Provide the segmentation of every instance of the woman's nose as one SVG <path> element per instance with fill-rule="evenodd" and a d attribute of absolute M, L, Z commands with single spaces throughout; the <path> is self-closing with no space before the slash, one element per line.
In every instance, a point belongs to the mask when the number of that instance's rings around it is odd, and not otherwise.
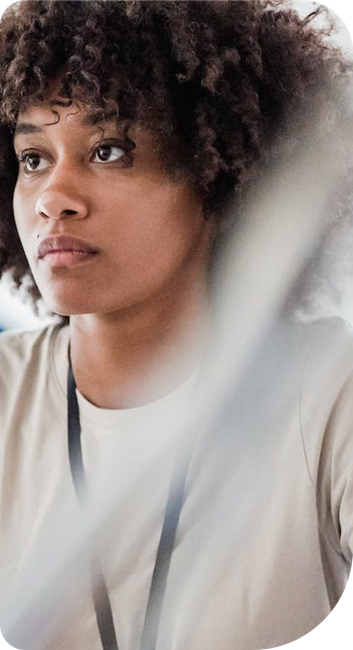
<path fill-rule="evenodd" d="M 45 219 L 60 220 L 68 218 L 82 219 L 86 217 L 88 212 L 86 201 L 78 195 L 73 195 L 59 188 L 48 188 L 42 192 L 36 203 L 35 210 L 37 216 Z"/>

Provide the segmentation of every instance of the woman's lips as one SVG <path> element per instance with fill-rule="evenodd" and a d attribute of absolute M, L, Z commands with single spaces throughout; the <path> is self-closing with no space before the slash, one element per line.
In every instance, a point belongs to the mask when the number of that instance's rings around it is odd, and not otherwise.
<path fill-rule="evenodd" d="M 37 249 L 37 258 L 46 262 L 51 268 L 60 267 L 68 267 L 93 258 L 99 251 L 97 248 L 85 241 L 77 238 L 66 236 L 56 236 L 54 237 L 48 237 L 41 242 Z"/>
<path fill-rule="evenodd" d="M 80 262 L 85 261 L 92 258 L 96 253 L 85 252 L 81 251 L 71 251 L 63 250 L 61 251 L 54 251 L 48 252 L 44 257 L 40 258 L 46 262 L 51 268 L 60 267 L 69 267 L 74 265 Z"/>

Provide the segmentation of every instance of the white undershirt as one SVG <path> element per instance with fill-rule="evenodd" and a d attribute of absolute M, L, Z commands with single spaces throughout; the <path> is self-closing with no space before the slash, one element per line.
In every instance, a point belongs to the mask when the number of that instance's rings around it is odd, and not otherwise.
<path fill-rule="evenodd" d="M 109 468 L 125 482 L 126 475 L 131 474 L 133 468 L 139 475 L 143 466 L 149 466 L 158 456 L 168 452 L 177 442 L 184 430 L 187 421 L 193 386 L 197 376 L 197 369 L 181 385 L 165 396 L 145 405 L 127 409 L 105 409 L 92 405 L 77 389 L 77 393 L 82 431 L 82 450 L 86 479 L 90 483 L 98 477 L 102 472 L 106 473 Z"/>

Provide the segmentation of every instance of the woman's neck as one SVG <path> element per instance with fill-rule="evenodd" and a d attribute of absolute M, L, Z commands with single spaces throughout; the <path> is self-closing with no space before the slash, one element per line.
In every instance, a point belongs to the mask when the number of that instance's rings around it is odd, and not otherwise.
<path fill-rule="evenodd" d="M 112 409 L 131 408 L 154 401 L 167 394 L 182 383 L 200 363 L 208 334 L 209 320 L 209 311 L 207 300 L 203 299 L 188 304 L 188 308 L 181 309 L 181 305 L 174 305 L 172 310 L 165 304 L 154 310 L 127 310 L 123 312 L 100 315 L 79 315 L 70 318 L 70 354 L 77 387 L 86 399 L 98 407 Z"/>

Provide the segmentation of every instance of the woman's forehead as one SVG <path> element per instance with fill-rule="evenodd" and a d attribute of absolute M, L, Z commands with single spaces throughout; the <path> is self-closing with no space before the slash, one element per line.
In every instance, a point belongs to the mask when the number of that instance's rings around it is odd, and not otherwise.
<path fill-rule="evenodd" d="M 44 100 L 39 103 L 29 103 L 20 110 L 18 117 L 17 125 L 28 122 L 50 124 L 57 121 L 62 118 L 66 120 L 76 121 L 84 126 L 90 127 L 102 122 L 110 122 L 114 124 L 118 124 L 118 120 L 117 111 L 108 111 L 101 108 L 93 108 L 78 101 L 73 102 L 65 101 L 58 96 L 56 98 Z"/>
<path fill-rule="evenodd" d="M 131 124 L 127 134 L 124 130 L 124 124 L 120 123 L 115 111 L 105 111 L 101 108 L 93 108 L 79 102 L 64 106 L 48 100 L 38 105 L 29 105 L 19 114 L 14 133 L 14 137 L 36 134 L 42 135 L 46 138 L 66 136 L 77 138 L 90 138 L 96 135 L 99 137 L 106 136 L 127 138 L 135 143 L 141 149 L 153 151 L 157 154 L 161 154 L 163 149 L 159 136 L 153 131 L 140 123 Z"/>

